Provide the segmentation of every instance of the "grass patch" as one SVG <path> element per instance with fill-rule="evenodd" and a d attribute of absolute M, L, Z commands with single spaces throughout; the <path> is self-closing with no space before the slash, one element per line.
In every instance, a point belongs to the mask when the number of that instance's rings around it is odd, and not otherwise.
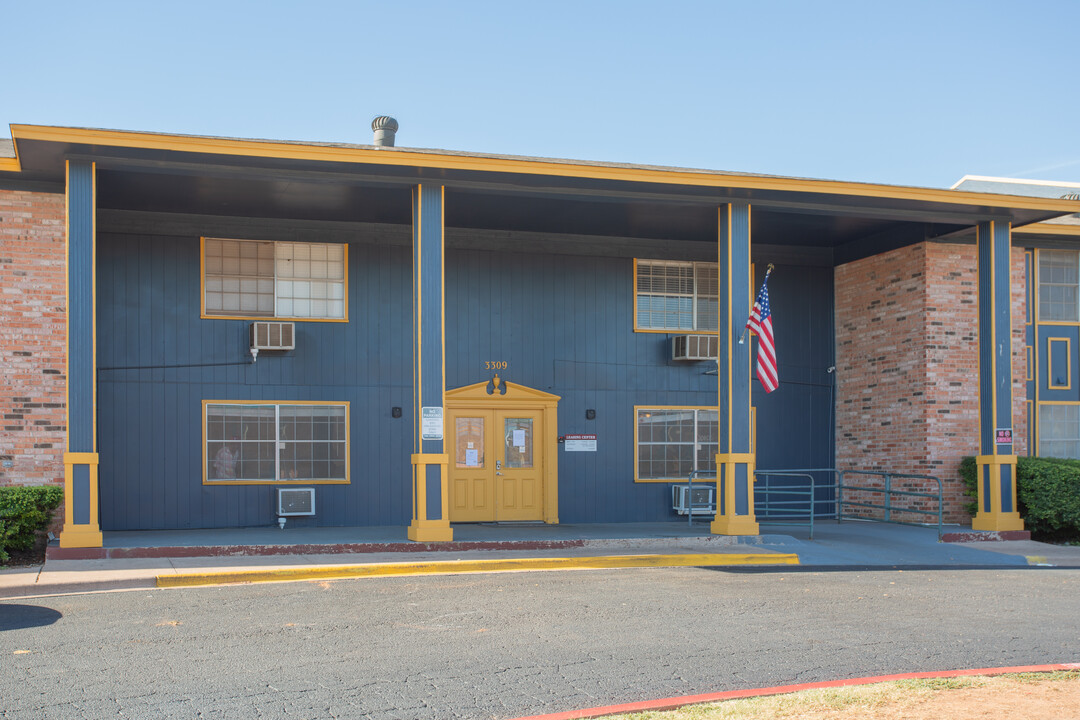
<path fill-rule="evenodd" d="M 1018 684 L 1034 686 L 1039 684 L 1080 683 L 1080 671 L 1055 671 L 1042 673 L 1023 673 L 995 676 L 974 676 L 950 678 L 899 680 L 865 685 L 804 691 L 795 693 L 688 706 L 673 711 L 626 714 L 607 716 L 611 720 L 764 720 L 809 717 L 857 717 L 872 713 L 876 716 L 906 718 L 908 709 L 915 705 L 931 703 L 937 698 L 962 691 L 973 691 L 1006 694 Z"/>

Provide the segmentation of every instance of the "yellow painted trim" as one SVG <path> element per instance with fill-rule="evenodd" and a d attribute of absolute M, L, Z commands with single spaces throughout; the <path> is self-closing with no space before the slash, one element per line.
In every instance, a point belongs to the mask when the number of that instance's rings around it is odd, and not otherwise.
<path fill-rule="evenodd" d="M 989 229 L 990 255 L 990 307 L 991 357 L 991 395 L 992 429 L 998 426 L 996 379 L 997 375 L 997 357 L 995 352 L 997 347 L 996 306 L 996 276 L 997 272 L 996 241 L 995 235 L 996 223 L 992 221 L 988 223 Z M 994 441 L 993 448 L 993 454 L 997 455 L 997 445 Z"/>
<path fill-rule="evenodd" d="M 561 162 L 550 159 L 503 158 L 384 148 L 344 147 L 298 143 L 189 136 L 170 134 L 12 124 L 10 128 L 13 141 L 29 140 L 234 156 L 358 163 L 399 167 L 431 168 L 595 179 L 688 186 L 735 188 L 844 195 L 986 207 L 1059 211 L 1063 214 L 1080 213 L 1080 202 L 1027 196 L 991 195 L 976 192 L 771 176 L 739 175 L 717 172 L 647 167 L 608 166 L 576 161 Z"/>
<path fill-rule="evenodd" d="M 63 462 L 66 464 L 77 464 L 98 465 L 100 455 L 96 452 L 65 452 L 63 455 Z"/>
<path fill-rule="evenodd" d="M 732 463 L 739 464 L 753 464 L 755 461 L 755 453 L 720 453 L 715 456 L 718 464 L 728 464 Z"/>
<path fill-rule="evenodd" d="M 1020 227 L 1015 230 L 1016 233 L 1021 234 L 1058 235 L 1063 236 L 1080 236 L 1080 225 L 1040 222 L 1026 225 Z"/>
<path fill-rule="evenodd" d="M 206 281 L 205 258 L 205 240 L 210 239 L 240 242 L 270 243 L 287 242 L 294 243 L 298 241 L 284 241 L 262 240 L 247 238 L 224 238 L 216 236 L 200 236 L 200 319 L 209 320 L 233 320 L 256 321 L 285 322 L 314 322 L 349 323 L 349 243 L 328 243 L 322 242 L 309 244 L 334 245 L 342 245 L 343 251 L 343 318 L 321 318 L 254 315 L 232 315 L 208 314 L 205 305 L 205 287 Z M 275 259 L 275 310 L 276 308 L 276 257 Z"/>
<path fill-rule="evenodd" d="M 92 440 L 94 452 L 98 450 L 98 432 L 97 409 L 98 390 L 97 373 L 97 330 L 96 261 L 96 220 L 97 192 L 96 161 L 91 164 L 92 185 L 91 208 L 91 276 L 92 310 L 91 322 L 92 348 L 91 370 L 92 374 Z M 95 495 L 93 505 L 97 503 L 95 482 Z"/>
<path fill-rule="evenodd" d="M 727 348 L 727 366 L 726 370 L 727 380 L 727 422 L 728 434 L 726 447 L 729 453 L 734 450 L 733 445 L 733 410 L 735 399 L 733 395 L 733 374 L 734 364 L 733 357 L 734 347 L 733 343 L 734 325 L 738 320 L 732 314 L 733 305 L 732 230 L 732 206 L 728 204 L 723 206 L 717 211 L 721 214 L 718 220 L 722 222 L 725 214 L 727 232 L 726 239 L 726 263 L 727 271 L 725 281 L 727 288 L 727 313 L 728 317 Z M 725 252 L 725 247 L 718 247 L 718 269 L 721 259 L 720 254 Z M 717 398 L 718 412 L 723 400 L 723 395 Z M 718 328 L 724 326 L 718 316 Z M 718 393 L 722 393 L 722 386 L 718 382 Z"/>
<path fill-rule="evenodd" d="M 21 165 L 17 157 L 15 158 L 0 158 L 0 172 L 21 172 Z"/>
<path fill-rule="evenodd" d="M 1034 321 L 1034 304 L 1036 297 L 1034 289 L 1035 265 L 1035 258 L 1033 250 L 1025 250 L 1025 299 L 1026 303 L 1025 324 L 1030 326 Z M 1032 281 L 1029 281 L 1028 274 L 1029 267 Z"/>
<path fill-rule="evenodd" d="M 1062 401 L 1048 400 L 1044 400 L 1037 403 L 1040 406 L 1073 406 L 1080 405 L 1080 401 Z"/>
<path fill-rule="evenodd" d="M 202 485 L 210 487 L 217 486 L 260 485 L 351 485 L 351 414 L 350 401 L 285 401 L 263 400 L 210 400 L 204 399 L 201 404 L 202 448 Z M 271 480 L 210 480 L 207 476 L 207 405 L 259 405 L 304 407 L 315 406 L 336 406 L 345 408 L 345 479 L 293 479 Z"/>
<path fill-rule="evenodd" d="M 1034 446 L 1029 449 L 1029 456 L 1039 456 L 1041 425 L 1039 417 L 1040 413 L 1040 365 L 1039 345 L 1038 341 L 1040 325 L 1039 318 L 1039 291 L 1040 282 L 1039 259 L 1039 250 L 1035 249 L 1033 253 L 1032 276 L 1034 300 L 1032 313 L 1034 326 L 1033 338 L 1035 378 L 1034 386 L 1035 390 L 1035 407 L 1031 417 L 1034 423 L 1034 428 L 1029 428 L 1029 439 L 1034 437 Z"/>
<path fill-rule="evenodd" d="M 752 565 L 799 565 L 798 554 L 762 552 L 758 553 L 701 553 L 597 556 L 583 557 L 532 557 L 410 562 L 255 570 L 236 570 L 206 573 L 186 572 L 156 576 L 156 586 L 163 588 L 186 587 L 235 583 L 272 582 L 414 575 L 580 569 L 610 569 L 656 567 L 706 567 Z"/>
<path fill-rule="evenodd" d="M 1048 362 L 1047 375 L 1047 390 L 1071 390 L 1071 338 L 1051 337 L 1047 337 L 1046 349 Z M 1053 357 L 1052 344 L 1063 342 L 1066 344 L 1066 368 L 1067 384 L 1063 385 L 1055 385 L 1053 382 Z"/>
<path fill-rule="evenodd" d="M 413 269 L 415 300 L 414 333 L 416 352 L 414 359 L 414 364 L 416 375 L 415 398 L 417 404 L 415 408 L 415 435 L 418 451 L 423 449 L 422 416 L 422 408 L 424 403 L 423 390 L 423 335 L 422 331 L 423 309 L 423 280 L 422 276 L 423 260 L 423 183 L 416 186 L 415 248 L 414 252 Z"/>
<path fill-rule="evenodd" d="M 64 315 L 66 344 L 65 345 L 65 416 L 66 438 L 65 450 L 71 451 L 71 441 L 70 362 L 71 332 L 70 311 L 71 307 L 70 290 L 70 235 L 71 229 L 70 206 L 70 160 L 65 159 L 65 230 L 64 239 L 65 261 L 64 268 L 65 276 L 65 311 Z M 72 496 L 65 491 L 65 504 L 71 506 Z"/>
<path fill-rule="evenodd" d="M 410 456 L 411 463 L 415 465 L 442 464 L 449 464 L 449 455 L 446 453 L 415 453 Z"/>
<path fill-rule="evenodd" d="M 1033 356 L 1034 350 L 1033 346 L 1025 345 L 1025 359 L 1026 363 L 1025 382 L 1031 382 L 1034 380 L 1033 373 Z"/>
<path fill-rule="evenodd" d="M 635 405 L 633 409 L 633 450 L 634 482 L 643 484 L 654 483 L 683 483 L 687 482 L 687 477 L 669 478 L 656 478 L 642 479 L 639 475 L 639 454 L 638 450 L 639 440 L 638 414 L 639 410 L 711 410 L 718 411 L 717 406 L 657 405 L 651 404 L 649 405 Z"/>
<path fill-rule="evenodd" d="M 1045 320 L 1038 323 L 1041 326 L 1053 326 L 1076 327 L 1080 326 L 1080 321 Z"/>

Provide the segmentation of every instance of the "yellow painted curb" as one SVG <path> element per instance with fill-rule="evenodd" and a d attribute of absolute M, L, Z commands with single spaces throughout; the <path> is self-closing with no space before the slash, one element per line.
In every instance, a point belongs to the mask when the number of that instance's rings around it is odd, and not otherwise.
<path fill-rule="evenodd" d="M 365 564 L 357 565 L 289 568 L 266 570 L 245 570 L 204 573 L 182 573 L 156 576 L 156 587 L 184 587 L 221 584 L 383 576 L 493 572 L 525 570 L 580 569 L 613 569 L 617 568 L 758 565 L 799 565 L 798 555 L 783 553 L 709 553 L 705 554 L 669 554 L 536 558 L 516 558 Z"/>

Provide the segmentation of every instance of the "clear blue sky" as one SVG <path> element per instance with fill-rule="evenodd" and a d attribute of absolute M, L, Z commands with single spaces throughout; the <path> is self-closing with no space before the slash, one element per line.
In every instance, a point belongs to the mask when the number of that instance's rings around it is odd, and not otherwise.
<path fill-rule="evenodd" d="M 967 173 L 1080 181 L 1080 0 L 938 0 L 781 2 L 560 0 L 324 2 L 157 1 L 0 2 L 1 134 L 11 122 L 259 138 L 370 143 L 372 117 L 390 113 L 400 121 L 399 146 L 670 165 L 809 177 L 943 187 Z"/>

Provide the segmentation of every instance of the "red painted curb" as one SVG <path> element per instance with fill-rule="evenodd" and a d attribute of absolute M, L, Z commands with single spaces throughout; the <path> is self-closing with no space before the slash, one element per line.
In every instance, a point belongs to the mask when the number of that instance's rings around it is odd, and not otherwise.
<path fill-rule="evenodd" d="M 1080 663 L 1057 664 L 974 669 L 965 670 L 921 672 L 847 679 L 841 680 L 729 691 L 707 694 L 676 697 L 548 714 L 521 717 L 514 720 L 580 720 L 618 714 L 673 710 L 688 705 L 736 699 L 784 694 L 808 690 L 862 685 L 906 679 L 930 679 L 1028 672 L 1048 672 L 1058 670 L 1080 670 Z"/>
<path fill-rule="evenodd" d="M 416 543 L 412 542 L 264 545 L 166 546 L 156 547 L 108 548 L 62 548 L 50 545 L 46 550 L 46 559 L 68 560 L 210 557 L 302 555 L 388 553 L 455 552 L 474 550 L 545 550 L 584 547 L 584 540 L 563 540 L 555 541 L 533 540 L 515 541 L 454 541 L 442 543 Z"/>

